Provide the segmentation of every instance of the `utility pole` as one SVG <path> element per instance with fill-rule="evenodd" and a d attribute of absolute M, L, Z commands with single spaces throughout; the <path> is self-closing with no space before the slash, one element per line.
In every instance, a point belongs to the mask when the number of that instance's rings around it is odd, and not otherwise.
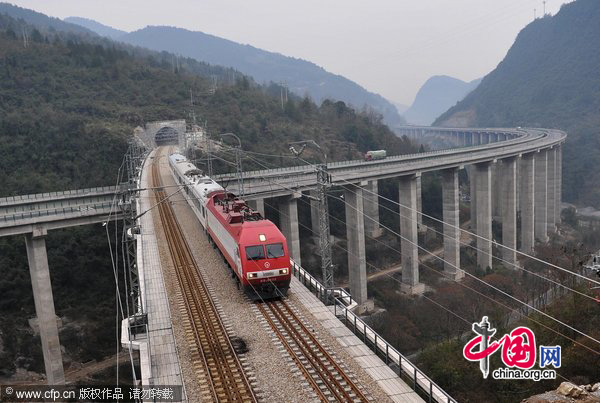
<path fill-rule="evenodd" d="M 129 296 L 133 309 L 133 315 L 141 315 L 145 312 L 142 303 L 142 299 L 139 292 L 139 281 L 137 263 L 136 241 L 135 236 L 139 231 L 136 221 L 136 195 L 138 184 L 139 172 L 147 150 L 142 146 L 134 141 L 131 141 L 127 152 L 125 156 L 127 176 L 127 185 L 128 189 L 124 192 L 120 205 L 123 212 L 123 248 L 126 252 L 126 259 L 129 284 Z"/>
<path fill-rule="evenodd" d="M 319 210 L 319 244 L 321 256 L 321 264 L 323 284 L 326 289 L 331 289 L 334 285 L 334 266 L 332 260 L 332 248 L 330 238 L 330 229 L 327 194 L 328 190 L 331 186 L 331 180 L 327 168 L 327 155 L 319 145 L 313 140 L 309 140 L 290 143 L 290 150 L 297 158 L 301 155 L 308 144 L 312 145 L 318 149 L 323 155 L 323 163 L 316 165 L 317 176 L 318 196 L 316 197 L 307 196 L 311 199 L 318 201 Z M 294 145 L 301 145 L 300 149 L 296 150 Z"/>
<path fill-rule="evenodd" d="M 544 0 L 543 3 L 543 15 L 545 18 L 546 12 L 546 1 Z"/>
<path fill-rule="evenodd" d="M 330 227 L 328 209 L 327 191 L 331 184 L 330 178 L 328 173 L 326 164 L 321 164 L 317 166 L 317 178 L 319 205 L 319 228 L 320 234 L 319 243 L 322 261 L 321 265 L 322 269 L 324 286 L 328 289 L 333 288 L 334 284 L 333 272 L 334 268 L 332 260 L 332 251 L 330 239 Z"/>
<path fill-rule="evenodd" d="M 244 195 L 243 173 L 242 164 L 242 156 L 241 158 L 242 150 L 241 141 L 238 136 L 232 133 L 225 133 L 220 135 L 221 138 L 228 136 L 233 137 L 238 140 L 238 145 L 235 149 L 236 166 L 238 187 L 238 196 L 243 197 Z"/>

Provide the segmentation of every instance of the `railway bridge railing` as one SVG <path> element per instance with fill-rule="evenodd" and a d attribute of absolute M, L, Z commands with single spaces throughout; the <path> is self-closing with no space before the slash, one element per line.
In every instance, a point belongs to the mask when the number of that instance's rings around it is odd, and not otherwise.
<path fill-rule="evenodd" d="M 325 288 L 319 281 L 306 270 L 292 260 L 291 261 L 293 275 L 325 304 L 333 307 L 333 313 L 368 347 L 378 356 L 401 378 L 418 393 L 423 396 L 430 402 L 450 403 L 457 402 L 422 371 L 368 325 L 357 315 L 353 311 L 357 304 L 349 293 L 342 288 L 330 289 Z"/>

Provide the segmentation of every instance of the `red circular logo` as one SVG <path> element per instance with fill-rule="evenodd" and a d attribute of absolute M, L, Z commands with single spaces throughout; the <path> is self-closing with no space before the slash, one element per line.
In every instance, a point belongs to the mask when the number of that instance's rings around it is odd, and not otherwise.
<path fill-rule="evenodd" d="M 265 262 L 264 265 L 265 268 L 269 268 L 270 267 L 270 263 L 269 262 Z"/>

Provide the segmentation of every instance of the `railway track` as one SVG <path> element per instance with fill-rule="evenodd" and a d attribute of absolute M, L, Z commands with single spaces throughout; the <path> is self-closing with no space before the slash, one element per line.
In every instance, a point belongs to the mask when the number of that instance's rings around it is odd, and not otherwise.
<path fill-rule="evenodd" d="M 201 275 L 189 246 L 168 200 L 168 194 L 159 186 L 162 186 L 157 157 L 152 167 L 152 177 L 160 217 L 174 265 L 176 275 L 180 290 L 179 307 L 182 312 L 182 323 L 186 338 L 190 346 L 191 360 L 199 382 L 203 400 L 230 402 L 257 402 L 256 395 L 232 344 L 218 309 L 212 300 L 210 290 Z"/>
<path fill-rule="evenodd" d="M 330 354 L 326 350 L 284 299 L 256 303 L 257 308 L 266 320 L 268 324 L 316 394 L 322 402 L 338 401 L 343 402 L 365 402 L 369 401 L 343 368 L 337 363 L 335 358 Z"/>

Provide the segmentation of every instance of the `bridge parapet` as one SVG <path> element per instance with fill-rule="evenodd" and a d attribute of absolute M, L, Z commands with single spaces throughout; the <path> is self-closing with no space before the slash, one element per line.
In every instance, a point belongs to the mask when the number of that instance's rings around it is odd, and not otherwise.
<path fill-rule="evenodd" d="M 516 156 L 526 153 L 536 152 L 541 149 L 554 147 L 565 141 L 566 133 L 557 130 L 535 129 L 516 129 L 512 131 L 502 129 L 504 133 L 514 134 L 516 138 L 486 144 L 420 153 L 395 156 L 375 161 L 352 160 L 328 163 L 328 167 L 334 184 L 343 184 L 348 181 L 374 180 L 423 172 L 440 170 Z M 316 188 L 315 168 L 309 165 L 299 166 L 266 170 L 248 171 L 243 173 L 244 179 L 245 195 L 249 198 L 282 196 L 290 193 L 291 189 L 304 191 Z M 216 181 L 231 181 L 236 178 L 234 174 L 215 175 Z M 236 192 L 238 186 L 234 183 L 230 183 L 229 190 Z M 500 129 L 486 129 L 490 132 L 496 132 Z M 441 129 L 442 134 L 449 129 Z M 482 128 L 476 131 L 482 133 Z"/>
<path fill-rule="evenodd" d="M 111 194 L 125 190 L 129 187 L 125 184 L 120 186 L 108 186 L 69 190 L 23 195 L 9 196 L 0 198 L 0 207 L 19 204 L 24 204 L 39 201 L 45 201 L 72 198 L 76 196 L 89 196 Z"/>
<path fill-rule="evenodd" d="M 339 319 L 370 349 L 388 365 L 401 378 L 407 380 L 407 384 L 417 391 L 429 397 L 429 401 L 446 402 L 457 402 L 449 394 L 440 387 L 416 366 L 362 320 L 353 310 L 359 305 L 353 300 L 351 295 L 342 288 L 330 289 L 325 288 L 321 283 L 306 270 L 291 259 L 292 272 L 305 287 L 315 294 L 315 296 L 325 303 L 334 314 Z"/>

